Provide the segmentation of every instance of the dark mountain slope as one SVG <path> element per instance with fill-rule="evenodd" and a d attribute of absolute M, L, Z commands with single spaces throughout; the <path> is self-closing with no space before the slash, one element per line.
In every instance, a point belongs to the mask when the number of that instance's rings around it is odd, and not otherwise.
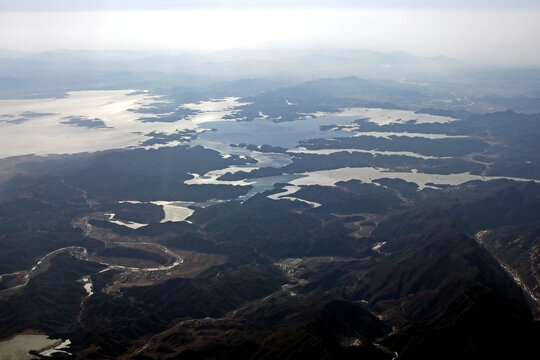
<path fill-rule="evenodd" d="M 340 222 L 324 221 L 328 219 L 300 212 L 311 206 L 301 202 L 285 200 L 277 201 L 269 199 L 265 196 L 258 194 L 243 203 L 231 202 L 199 210 L 190 219 L 194 225 L 199 225 L 216 243 L 227 243 L 250 251 L 254 250 L 260 253 L 274 258 L 335 255 L 348 256 L 356 256 L 366 249 L 356 240 L 346 235 L 351 231 L 344 228 Z"/>
<path fill-rule="evenodd" d="M 362 241 L 378 246 L 364 259 L 306 263 L 286 272 L 303 280 L 288 287 L 296 294 L 292 295 L 287 290 L 248 304 L 231 313 L 224 319 L 206 319 L 176 327 L 164 337 L 159 336 L 146 348 L 145 355 L 151 358 L 214 359 L 251 358 L 255 359 L 308 358 L 320 359 L 343 358 L 391 359 L 398 353 L 400 359 L 455 359 L 536 358 L 540 352 L 534 341 L 540 334 L 539 324 L 533 321 L 529 307 L 521 290 L 488 252 L 461 231 L 439 210 L 402 213 L 379 224 L 372 238 Z"/>
<path fill-rule="evenodd" d="M 436 211 L 424 213 L 413 212 L 396 217 L 378 227 L 374 235 L 376 240 L 388 242 L 380 249 L 390 254 L 381 258 L 370 277 L 370 286 L 364 295 L 373 306 L 381 311 L 384 318 L 401 329 L 385 342 L 400 353 L 400 358 L 407 359 L 435 358 L 442 359 L 495 358 L 502 355 L 526 358 L 540 354 L 538 348 L 534 348 L 532 338 L 539 335 L 537 324 L 533 323 L 530 311 L 521 289 L 517 286 L 491 255 L 476 244 L 474 240 L 461 233 L 451 222 Z"/>
<path fill-rule="evenodd" d="M 481 243 L 493 256 L 511 271 L 512 275 L 517 278 L 522 282 L 522 286 L 528 297 L 535 312 L 536 318 L 540 317 L 540 222 L 537 221 L 529 224 L 516 226 L 506 226 L 483 232 L 477 233 L 477 241 Z"/>

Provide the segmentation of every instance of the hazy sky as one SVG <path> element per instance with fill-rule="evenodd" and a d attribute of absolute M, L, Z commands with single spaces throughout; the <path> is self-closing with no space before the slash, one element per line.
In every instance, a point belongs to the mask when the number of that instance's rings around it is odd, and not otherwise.
<path fill-rule="evenodd" d="M 110 1 L 102 0 L 0 0 L 0 48 L 30 51 L 52 50 L 58 48 L 82 49 L 187 50 L 220 50 L 232 48 L 262 48 L 269 47 L 292 48 L 367 49 L 383 51 L 406 51 L 421 55 L 444 55 L 457 58 L 499 64 L 540 66 L 540 43 L 537 38 L 540 33 L 540 0 L 488 1 L 426 1 L 368 0 L 364 1 L 342 0 L 325 1 L 275 0 L 258 1 L 224 0 L 151 1 L 123 0 Z"/>
<path fill-rule="evenodd" d="M 389 8 L 527 8 L 540 6 L 537 0 L 405 0 L 0 0 L 0 9 L 5 10 L 39 10 L 44 11 L 73 10 L 112 10 L 165 9 L 222 8 L 363 8 L 368 7 Z"/>

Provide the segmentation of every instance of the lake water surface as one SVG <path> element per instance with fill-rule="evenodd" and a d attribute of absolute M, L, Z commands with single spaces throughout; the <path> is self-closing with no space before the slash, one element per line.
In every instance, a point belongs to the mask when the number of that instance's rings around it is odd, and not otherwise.
<path fill-rule="evenodd" d="M 0 342 L 0 359 L 5 360 L 14 360 L 37 359 L 39 358 L 28 353 L 29 351 L 34 350 L 40 353 L 49 350 L 46 354 L 52 354 L 57 346 L 60 351 L 60 347 L 65 348 L 69 345 L 69 343 L 65 346 L 61 346 L 66 343 L 57 339 L 51 339 L 46 335 L 24 334 L 20 335 L 17 335 L 10 339 L 6 340 Z"/>
<path fill-rule="evenodd" d="M 417 183 L 421 189 L 429 183 L 457 185 L 470 180 L 487 180 L 499 178 L 467 174 L 423 174 L 415 172 L 393 172 L 388 170 L 372 168 L 345 168 L 234 181 L 222 181 L 217 179 L 228 172 L 249 171 L 263 167 L 279 168 L 289 164 L 295 153 L 329 154 L 341 151 L 370 153 L 377 156 L 397 155 L 428 159 L 437 158 L 404 151 L 341 149 L 307 150 L 299 145 L 301 141 L 320 138 L 327 139 L 360 135 L 391 138 L 395 136 L 425 137 L 435 139 L 454 137 L 442 134 L 369 132 L 357 133 L 353 121 L 362 118 L 380 125 L 411 122 L 422 123 L 445 123 L 457 120 L 449 117 L 420 114 L 411 111 L 374 108 L 350 108 L 338 113 L 317 113 L 300 120 L 288 122 L 274 122 L 262 117 L 253 121 L 234 120 L 234 115 L 239 106 L 243 105 L 238 98 L 213 99 L 193 104 L 185 104 L 181 106 L 198 112 L 194 115 L 180 118 L 174 122 L 143 122 L 138 118 L 158 116 L 154 114 L 140 114 L 137 110 L 167 101 L 150 93 L 130 90 L 84 91 L 70 92 L 67 97 L 56 99 L 0 100 L 0 157 L 28 154 L 71 153 L 138 146 L 149 137 L 144 135 L 153 132 L 173 133 L 178 130 L 194 130 L 198 132 L 198 138 L 190 142 L 192 146 L 199 145 L 218 151 L 225 158 L 232 155 L 247 156 L 256 159 L 255 163 L 213 170 L 205 174 L 193 174 L 193 179 L 187 180 L 185 184 L 212 184 L 249 185 L 253 188 L 239 200 L 246 199 L 255 194 L 273 188 L 275 183 L 289 183 L 296 186 L 316 184 L 332 186 L 339 181 L 355 179 L 369 182 L 382 177 L 398 178 Z M 208 206 L 218 201 L 196 204 L 179 201 L 165 202 L 155 199 L 153 203 L 163 206 L 165 214 L 163 221 L 182 221 L 191 215 L 193 206 Z M 64 124 L 63 119 L 71 116 L 102 121 L 104 126 L 91 128 Z M 242 143 L 259 146 L 268 145 L 281 147 L 289 150 L 284 153 L 264 153 L 234 146 Z M 146 225 L 121 221 L 121 225 L 135 228 Z M 323 125 L 334 125 L 343 127 L 329 130 L 320 130 Z M 167 145 L 178 145 L 178 140 Z"/>

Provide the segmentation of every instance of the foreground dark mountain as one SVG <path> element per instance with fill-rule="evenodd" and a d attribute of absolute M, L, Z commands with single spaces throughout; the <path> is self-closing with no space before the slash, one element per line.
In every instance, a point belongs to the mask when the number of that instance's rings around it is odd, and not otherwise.
<path fill-rule="evenodd" d="M 287 267 L 289 284 L 265 299 L 251 302 L 219 319 L 204 319 L 184 325 L 173 327 L 153 338 L 142 353 L 149 357 L 214 358 L 226 359 L 241 356 L 248 358 L 351 358 L 355 357 L 380 358 L 394 358 L 393 350 L 406 359 L 431 358 L 452 359 L 485 358 L 503 356 L 521 356 L 526 358 L 539 353 L 533 340 L 539 333 L 522 292 L 489 253 L 456 228 L 449 219 L 438 213 L 411 212 L 381 223 L 370 239 L 361 239 L 365 243 L 385 242 L 378 252 L 363 258 L 303 258 L 298 265 Z"/>
<path fill-rule="evenodd" d="M 516 280 L 519 279 L 518 283 L 522 288 L 529 300 L 536 317 L 538 317 L 540 310 L 540 265 L 539 250 L 540 242 L 538 221 L 527 225 L 507 226 L 492 230 L 479 232 L 477 235 L 477 241 L 486 247 L 497 259 L 501 264 Z"/>

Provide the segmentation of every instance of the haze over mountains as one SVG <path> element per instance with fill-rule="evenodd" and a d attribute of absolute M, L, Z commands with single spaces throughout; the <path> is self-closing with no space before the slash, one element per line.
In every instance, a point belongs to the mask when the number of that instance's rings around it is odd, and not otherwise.
<path fill-rule="evenodd" d="M 374 99 L 384 100 L 401 91 L 410 96 L 415 92 L 423 98 L 406 98 L 409 106 L 431 105 L 446 108 L 449 102 L 460 100 L 461 104 L 451 104 L 453 108 L 472 110 L 483 112 L 506 109 L 533 113 L 538 111 L 540 75 L 533 69 L 490 67 L 443 57 L 421 57 L 402 52 L 384 53 L 369 51 L 289 51 L 279 50 L 235 50 L 218 52 L 152 53 L 137 51 L 83 51 L 61 50 L 43 53 L 31 53 L 4 51 L 0 57 L 2 82 L 0 86 L 0 94 L 3 99 L 10 99 L 62 95 L 68 90 L 114 89 L 139 88 L 153 90 L 167 89 L 185 97 L 185 101 L 204 100 L 210 96 L 247 96 L 257 92 L 287 87 L 312 80 L 355 76 L 372 82 L 360 95 L 364 100 Z M 382 96 L 387 89 L 393 93 Z M 473 106 L 480 102 L 479 109 Z M 480 107 L 486 102 L 489 107 Z M 342 88 L 342 95 L 348 88 Z"/>

